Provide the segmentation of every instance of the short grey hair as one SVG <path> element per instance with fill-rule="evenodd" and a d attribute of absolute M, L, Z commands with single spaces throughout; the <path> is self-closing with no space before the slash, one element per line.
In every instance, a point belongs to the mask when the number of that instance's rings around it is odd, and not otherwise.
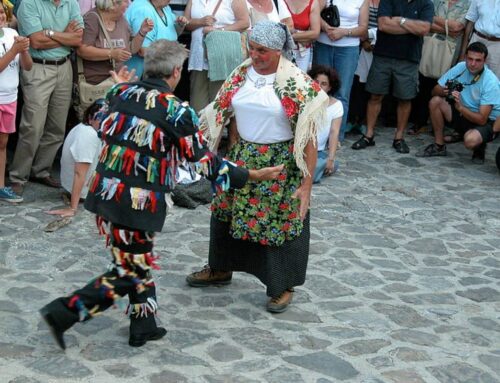
<path fill-rule="evenodd" d="M 95 0 L 95 4 L 97 9 L 103 11 L 108 11 L 112 9 L 117 5 L 121 4 L 124 1 L 122 0 Z"/>
<path fill-rule="evenodd" d="M 184 45 L 179 43 L 176 41 L 171 41 L 163 39 L 158 39 L 145 49 L 144 64 L 144 76 L 147 78 L 151 77 L 156 78 L 167 78 L 171 76 L 175 68 L 182 68 L 184 62 L 188 56 L 189 52 Z"/>

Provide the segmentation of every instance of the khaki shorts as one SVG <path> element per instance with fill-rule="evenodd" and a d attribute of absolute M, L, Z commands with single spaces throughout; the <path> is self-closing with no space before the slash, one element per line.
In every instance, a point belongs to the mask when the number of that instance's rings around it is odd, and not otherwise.
<path fill-rule="evenodd" d="M 410 100 L 416 97 L 418 90 L 418 64 L 410 61 L 374 55 L 373 61 L 369 72 L 365 89 L 371 94 L 386 95 L 390 93 L 392 88 L 392 95 L 397 98 L 403 100 Z"/>

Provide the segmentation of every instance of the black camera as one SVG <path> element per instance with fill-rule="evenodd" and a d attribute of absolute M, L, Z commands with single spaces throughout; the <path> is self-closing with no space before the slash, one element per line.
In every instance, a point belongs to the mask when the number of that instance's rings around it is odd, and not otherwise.
<path fill-rule="evenodd" d="M 450 79 L 446 81 L 445 86 L 448 90 L 448 94 L 446 96 L 446 101 L 451 105 L 453 105 L 455 101 L 454 97 L 452 94 L 453 91 L 463 92 L 461 91 L 464 89 L 464 85 L 459 81 L 454 79 Z"/>

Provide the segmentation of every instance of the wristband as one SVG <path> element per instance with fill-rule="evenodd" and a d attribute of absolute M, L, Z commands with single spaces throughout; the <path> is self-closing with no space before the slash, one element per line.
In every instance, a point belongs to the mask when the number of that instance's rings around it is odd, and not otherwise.
<path fill-rule="evenodd" d="M 146 34 L 143 34 L 140 29 L 139 34 L 140 36 L 144 38 L 146 37 Z"/>

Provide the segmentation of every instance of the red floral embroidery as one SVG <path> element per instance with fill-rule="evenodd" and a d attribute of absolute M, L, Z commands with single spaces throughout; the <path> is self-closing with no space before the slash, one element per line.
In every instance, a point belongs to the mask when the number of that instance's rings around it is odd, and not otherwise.
<path fill-rule="evenodd" d="M 248 223 L 248 227 L 251 228 L 252 228 L 257 224 L 257 220 L 254 218 L 252 218 Z"/>
<path fill-rule="evenodd" d="M 240 75 L 239 74 L 235 75 L 231 80 L 231 84 L 233 85 L 236 85 L 243 81 L 245 79 Z"/>
<path fill-rule="evenodd" d="M 291 226 L 289 222 L 285 222 L 282 227 L 281 230 L 285 232 L 286 232 L 290 229 L 290 225 Z"/>
<path fill-rule="evenodd" d="M 282 98 L 281 103 L 283 106 L 285 110 L 285 112 L 288 118 L 289 118 L 297 114 L 298 110 L 297 104 L 292 100 L 292 98 L 286 96 Z"/>
<path fill-rule="evenodd" d="M 277 193 L 280 189 L 279 185 L 275 183 L 276 184 L 273 184 L 270 188 L 270 189 L 273 193 Z"/>
<path fill-rule="evenodd" d="M 278 177 L 276 178 L 280 181 L 285 181 L 287 177 L 286 178 L 286 174 L 280 173 Z"/>
<path fill-rule="evenodd" d="M 320 85 L 315 81 L 312 81 L 311 83 L 311 87 L 312 87 L 314 91 L 319 92 L 321 89 Z"/>
<path fill-rule="evenodd" d="M 260 218 L 264 218 L 266 214 L 264 211 L 258 211 L 256 214 L 257 217 Z"/>
<path fill-rule="evenodd" d="M 279 209 L 281 210 L 285 210 L 289 208 L 289 204 L 287 203 L 282 203 L 279 205 Z"/>
<path fill-rule="evenodd" d="M 235 162 L 237 166 L 241 167 L 245 166 L 245 161 L 241 160 L 238 160 Z"/>
<path fill-rule="evenodd" d="M 234 94 L 234 90 L 230 90 L 226 92 L 221 94 L 219 98 L 219 104 L 220 108 L 224 109 L 228 108 L 231 104 L 232 98 Z"/>
<path fill-rule="evenodd" d="M 268 244 L 268 240 L 266 239 L 262 239 L 258 242 L 262 245 L 266 245 Z"/>
<path fill-rule="evenodd" d="M 259 202 L 259 200 L 255 198 L 250 198 L 249 201 L 250 204 L 253 205 L 257 205 Z"/>
<path fill-rule="evenodd" d="M 260 154 L 264 154 L 268 152 L 269 148 L 267 145 L 264 145 L 260 147 L 259 146 L 258 151 Z"/>
<path fill-rule="evenodd" d="M 297 217 L 297 213 L 295 212 L 293 212 L 289 214 L 288 217 L 289 220 L 294 219 Z"/>
<path fill-rule="evenodd" d="M 219 204 L 219 208 L 223 209 L 227 209 L 228 208 L 228 204 L 224 201 Z"/>

